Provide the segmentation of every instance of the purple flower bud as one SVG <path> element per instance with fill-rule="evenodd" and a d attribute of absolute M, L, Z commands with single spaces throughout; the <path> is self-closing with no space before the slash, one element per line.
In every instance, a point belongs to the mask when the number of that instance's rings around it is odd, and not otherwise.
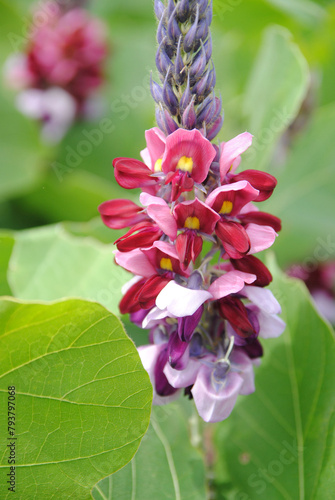
<path fill-rule="evenodd" d="M 210 71 L 208 70 L 205 74 L 193 87 L 192 92 L 199 98 L 200 96 L 204 96 L 208 95 L 208 91 L 207 93 L 206 91 L 208 87 L 208 79 L 210 76 Z"/>
<path fill-rule="evenodd" d="M 180 110 L 183 112 L 191 101 L 192 99 L 192 94 L 190 88 L 190 79 L 188 74 L 188 79 L 186 88 L 180 100 Z"/>
<path fill-rule="evenodd" d="M 221 129 L 222 127 L 223 122 L 223 118 L 221 115 L 207 131 L 207 139 L 210 141 L 214 139 Z"/>
<path fill-rule="evenodd" d="M 208 0 L 198 0 L 199 10 L 200 15 L 201 15 L 206 11 L 208 4 Z"/>
<path fill-rule="evenodd" d="M 192 100 L 185 110 L 182 116 L 182 123 L 185 128 L 191 130 L 196 127 L 195 126 L 197 121 L 197 118 L 194 106 L 194 100 Z"/>
<path fill-rule="evenodd" d="M 212 53 L 212 39 L 210 35 L 209 36 L 207 40 L 204 44 L 205 51 L 206 55 L 206 61 L 208 62 L 210 60 Z"/>
<path fill-rule="evenodd" d="M 181 31 L 175 16 L 176 11 L 176 7 L 175 9 L 171 15 L 168 22 L 167 32 L 169 37 L 172 41 L 179 39 L 181 35 Z"/>
<path fill-rule="evenodd" d="M 174 0 L 168 0 L 168 3 L 167 10 L 168 15 L 169 19 L 172 13 L 173 13 L 175 9 L 175 5 Z"/>
<path fill-rule="evenodd" d="M 163 40 L 160 45 L 157 51 L 156 58 L 155 60 L 157 68 L 161 74 L 165 75 L 168 71 L 169 68 L 172 64 L 170 59 L 167 55 L 163 48 L 163 44 L 164 40 Z"/>
<path fill-rule="evenodd" d="M 155 14 L 158 20 L 160 20 L 162 17 L 164 13 L 165 8 L 163 4 L 160 0 L 155 0 L 154 4 L 154 8 Z"/>
<path fill-rule="evenodd" d="M 188 18 L 190 14 L 190 5 L 189 0 L 180 0 L 177 6 L 177 14 L 179 22 L 184 23 Z"/>
<path fill-rule="evenodd" d="M 159 104 L 163 99 L 162 89 L 159 84 L 152 80 L 152 75 L 150 75 L 150 87 L 152 96 L 156 103 Z"/>
<path fill-rule="evenodd" d="M 184 48 L 185 52 L 189 52 L 191 51 L 193 46 L 196 39 L 199 17 L 199 6 L 197 3 L 197 7 L 195 20 L 188 32 L 185 36 L 184 39 Z"/>
<path fill-rule="evenodd" d="M 195 38 L 199 40 L 205 40 L 208 36 L 209 29 L 209 25 L 207 21 L 207 19 L 202 19 L 198 24 L 198 29 L 197 27 Z"/>
<path fill-rule="evenodd" d="M 206 20 L 209 27 L 212 22 L 213 14 L 213 0 L 210 0 L 210 1 L 206 14 Z"/>
<path fill-rule="evenodd" d="M 196 77 L 194 78 L 200 77 L 203 73 L 206 67 L 207 62 L 206 59 L 206 55 L 205 50 L 203 44 L 200 51 L 197 55 L 195 59 L 190 68 L 190 72 L 191 76 Z"/>
<path fill-rule="evenodd" d="M 161 106 L 157 108 L 156 109 L 156 120 L 159 127 L 165 134 L 165 135 L 169 135 L 173 132 L 179 128 L 177 124 L 171 117 L 167 111 Z"/>
<path fill-rule="evenodd" d="M 198 108 L 197 113 L 198 111 L 198 117 L 197 122 L 200 127 L 204 121 L 208 123 L 211 119 L 215 110 L 214 97 L 213 95 L 209 95 Z"/>
<path fill-rule="evenodd" d="M 175 59 L 175 64 L 173 70 L 174 77 L 176 82 L 180 85 L 184 83 L 185 79 L 185 75 L 184 66 L 183 60 L 181 56 L 181 46 L 182 36 L 180 36 L 178 43 L 176 56 Z"/>
<path fill-rule="evenodd" d="M 175 95 L 172 89 L 172 88 L 168 82 L 169 75 L 170 73 L 170 69 L 169 69 L 166 75 L 163 87 L 163 101 L 170 111 L 172 115 L 176 115 L 178 111 L 178 104 L 179 106 L 178 100 Z"/>
<path fill-rule="evenodd" d="M 164 39 L 167 35 L 166 29 L 163 23 L 164 16 L 162 16 L 159 22 L 157 30 L 157 40 L 158 44 L 161 44 Z"/>
<path fill-rule="evenodd" d="M 210 72 L 209 75 L 207 82 L 206 91 L 205 89 L 204 93 L 207 93 L 213 90 L 215 86 L 216 82 L 216 74 L 215 69 L 213 64 L 213 67 Z"/>

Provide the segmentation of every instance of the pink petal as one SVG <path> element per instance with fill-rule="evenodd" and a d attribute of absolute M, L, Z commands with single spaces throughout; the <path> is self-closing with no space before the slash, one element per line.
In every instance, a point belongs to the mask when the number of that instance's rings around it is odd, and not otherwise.
<path fill-rule="evenodd" d="M 220 169 L 221 183 L 228 172 L 234 161 L 243 153 L 249 148 L 252 143 L 252 136 L 249 132 L 245 132 L 226 142 L 221 144 Z"/>
<path fill-rule="evenodd" d="M 130 252 L 121 252 L 117 251 L 115 254 L 116 263 L 125 269 L 134 274 L 142 276 L 146 278 L 150 277 L 156 273 L 156 269 L 152 265 L 144 253 L 140 250 L 135 249 Z"/>
<path fill-rule="evenodd" d="M 239 392 L 243 384 L 243 380 L 241 376 L 234 372 L 230 371 L 227 376 L 222 388 L 218 391 L 216 391 L 211 382 L 211 373 L 212 369 L 204 365 L 200 369 L 193 387 L 191 391 L 199 414 L 205 422 L 220 422 L 229 416 L 235 404 Z"/>
<path fill-rule="evenodd" d="M 253 364 L 249 356 L 244 353 L 240 351 L 233 350 L 232 354 L 230 355 L 231 369 L 238 372 L 242 379 L 243 379 L 243 383 L 240 389 L 239 393 L 245 395 L 251 394 L 255 391 L 254 372 L 253 368 Z"/>
<path fill-rule="evenodd" d="M 151 159 L 150 154 L 148 148 L 146 148 L 140 151 L 140 155 L 144 163 L 152 170 L 153 170 L 151 163 Z"/>
<path fill-rule="evenodd" d="M 251 244 L 250 249 L 248 253 L 251 254 L 257 253 L 268 248 L 273 244 L 275 240 L 278 235 L 277 234 L 272 227 L 268 226 L 260 226 L 256 224 L 250 223 L 245 228 L 247 233 L 249 237 L 250 243 Z"/>
<path fill-rule="evenodd" d="M 250 300 L 250 301 L 261 309 L 269 314 L 277 314 L 281 313 L 281 308 L 279 303 L 270 290 L 264 288 L 253 286 L 246 286 L 243 290 L 242 294 Z"/>
<path fill-rule="evenodd" d="M 229 215 L 233 216 L 238 214 L 242 210 L 245 205 L 254 200 L 258 197 L 259 191 L 251 186 L 248 181 L 240 181 L 235 183 L 227 184 L 216 189 L 210 194 L 206 200 L 206 204 L 213 208 L 217 212 L 219 212 L 222 206 L 223 201 L 227 199 L 233 201 L 233 209 Z"/>
<path fill-rule="evenodd" d="M 262 338 L 274 338 L 278 337 L 282 334 L 286 327 L 285 322 L 281 318 L 274 314 L 269 314 L 263 311 L 258 311 L 257 317 L 259 324 L 260 330 L 258 335 Z"/>
<path fill-rule="evenodd" d="M 167 203 L 161 198 L 144 193 L 141 193 L 140 198 L 142 205 L 147 206 L 147 213 L 152 220 L 154 220 L 161 230 L 173 241 L 177 238 L 177 224 Z"/>
<path fill-rule="evenodd" d="M 157 160 L 163 157 L 165 149 L 166 138 L 162 131 L 157 127 L 155 127 L 146 131 L 145 132 L 145 136 L 147 144 L 147 148 L 150 156 L 151 161 L 149 165 L 152 171 L 154 171 L 154 167 Z"/>
<path fill-rule="evenodd" d="M 207 205 L 196 198 L 195 200 L 188 201 L 180 203 L 175 207 L 174 214 L 176 218 L 179 227 L 183 228 L 188 217 L 197 217 L 200 225 L 199 230 L 207 234 L 212 234 L 215 228 L 216 224 L 220 218 L 218 214 Z"/>
<path fill-rule="evenodd" d="M 216 151 L 213 145 L 196 129 L 190 130 L 178 129 L 166 138 L 166 147 L 162 163 L 163 172 L 167 174 L 168 172 L 175 171 L 179 160 L 184 156 L 193 159 L 193 168 L 190 174 L 191 178 L 196 182 L 200 183 L 204 181 L 208 174 L 210 166 L 216 155 Z"/>
<path fill-rule="evenodd" d="M 236 293 L 243 289 L 245 283 L 250 284 L 256 280 L 256 276 L 253 274 L 245 273 L 240 271 L 234 270 L 236 271 L 230 271 L 225 274 L 214 281 L 210 286 L 208 290 L 212 296 L 216 300 L 222 298 L 232 293 Z"/>
<path fill-rule="evenodd" d="M 182 317 L 189 316 L 195 313 L 197 310 L 204 302 L 212 297 L 210 293 L 204 290 L 193 290 L 183 287 L 172 281 L 170 281 L 157 297 L 156 302 L 157 307 L 162 310 L 167 309 L 169 313 L 176 317 Z"/>

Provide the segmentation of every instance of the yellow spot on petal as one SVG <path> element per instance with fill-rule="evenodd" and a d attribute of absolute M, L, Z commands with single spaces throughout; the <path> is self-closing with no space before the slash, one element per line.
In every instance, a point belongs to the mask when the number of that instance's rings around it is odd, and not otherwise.
<path fill-rule="evenodd" d="M 197 217 L 193 217 L 189 216 L 185 221 L 184 226 L 185 228 L 194 229 L 198 230 L 200 227 L 200 222 L 198 218 Z"/>
<path fill-rule="evenodd" d="M 182 156 L 179 160 L 177 164 L 176 169 L 191 173 L 193 168 L 193 161 L 191 157 Z"/>
<path fill-rule="evenodd" d="M 160 265 L 161 269 L 171 271 L 173 271 L 171 259 L 167 258 L 162 258 L 160 261 Z"/>
<path fill-rule="evenodd" d="M 227 214 L 231 213 L 231 212 L 233 208 L 233 203 L 231 201 L 225 200 L 223 203 L 221 208 L 219 212 L 221 214 Z"/>
<path fill-rule="evenodd" d="M 155 173 L 163 171 L 162 170 L 162 160 L 161 158 L 159 159 L 155 162 L 154 169 L 154 171 Z"/>

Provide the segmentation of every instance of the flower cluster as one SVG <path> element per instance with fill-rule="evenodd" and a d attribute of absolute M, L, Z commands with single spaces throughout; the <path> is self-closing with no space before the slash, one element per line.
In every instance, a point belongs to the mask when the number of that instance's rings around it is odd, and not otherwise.
<path fill-rule="evenodd" d="M 42 134 L 45 139 L 52 142 L 57 142 L 62 138 L 75 119 L 88 117 L 92 112 L 92 97 L 103 82 L 103 73 L 102 66 L 107 54 L 107 45 L 104 25 L 96 19 L 90 17 L 87 11 L 76 5 L 84 2 L 74 2 L 70 3 L 51 1 L 43 5 L 43 11 L 36 11 L 35 16 L 37 20 L 39 12 L 44 22 L 32 28 L 24 53 L 13 54 L 7 61 L 5 69 L 5 75 L 8 85 L 19 91 L 17 98 L 17 107 L 23 114 L 38 120 L 42 123 Z"/>
<path fill-rule="evenodd" d="M 217 118 L 218 100 L 212 93 L 212 86 L 207 83 L 214 69 L 207 69 L 209 58 L 207 53 L 210 42 L 209 25 L 213 6 L 208 1 L 170 0 L 165 7 L 160 1 L 155 1 L 155 10 L 159 19 L 158 34 L 158 68 L 162 76 L 162 88 L 157 84 L 153 87 L 159 126 L 145 132 L 147 146 L 141 153 L 143 161 L 129 158 L 116 158 L 113 163 L 116 181 L 125 189 L 141 188 L 140 206 L 128 200 L 120 199 L 104 202 L 99 208 L 104 224 L 113 229 L 130 228 L 116 243 L 115 262 L 136 276 L 124 288 L 120 308 L 121 313 L 128 313 L 135 324 L 149 330 L 150 345 L 139 348 L 141 359 L 150 376 L 154 389 L 154 404 L 163 404 L 178 396 L 181 390 L 194 400 L 200 416 L 206 421 L 220 421 L 229 415 L 239 394 L 248 394 L 254 391 L 253 366 L 263 354 L 259 338 L 275 337 L 281 334 L 285 325 L 279 317 L 280 306 L 270 291 L 265 288 L 272 279 L 270 272 L 254 254 L 271 247 L 280 229 L 280 219 L 259 210 L 257 204 L 270 197 L 276 185 L 276 178 L 266 173 L 254 170 L 237 171 L 242 155 L 252 143 L 252 135 L 246 132 L 216 146 L 210 142 L 222 121 Z M 204 114 L 202 104 L 208 100 L 210 112 Z M 194 65 L 203 69 L 195 72 Z M 162 101 L 157 96 L 161 91 Z"/>

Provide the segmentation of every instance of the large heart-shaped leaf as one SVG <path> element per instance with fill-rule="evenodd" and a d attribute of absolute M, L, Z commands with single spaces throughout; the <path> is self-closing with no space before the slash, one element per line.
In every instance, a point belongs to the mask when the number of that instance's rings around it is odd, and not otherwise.
<path fill-rule="evenodd" d="M 60 226 L 50 226 L 42 228 L 29 230 L 16 233 L 16 240 L 9 265 L 8 280 L 14 296 L 22 299 L 35 300 L 54 300 L 65 297 L 79 297 L 97 301 L 105 306 L 113 312 L 118 313 L 117 303 L 121 297 L 121 287 L 132 276 L 115 264 L 112 245 L 106 245 L 89 238 L 77 238 L 70 235 Z"/>
<path fill-rule="evenodd" d="M 165 500 L 171 499 L 182 500 L 205 500 L 206 496 L 204 463 L 200 454 L 190 443 L 187 419 L 179 404 L 174 403 L 164 407 L 154 407 L 152 415 L 150 427 L 141 444 L 138 452 L 130 463 L 114 475 L 100 481 L 93 490 L 93 496 L 95 500 L 146 500 L 156 499 Z"/>
<path fill-rule="evenodd" d="M 275 281 L 274 292 L 283 307 L 283 315 L 288 327 L 280 338 L 265 342 L 265 357 L 256 373 L 256 392 L 240 401 L 229 420 L 219 425 L 217 433 L 217 449 L 220 457 L 226 464 L 235 493 L 234 498 L 254 500 L 329 500 L 333 498 L 334 484 L 334 449 L 335 359 L 333 331 L 317 313 L 302 282 L 292 280 L 282 276 L 275 270 Z M 221 476 L 221 467 L 217 466 L 217 474 Z"/>
<path fill-rule="evenodd" d="M 118 470 L 130 460 L 136 451 L 149 423 L 152 390 L 148 375 L 143 368 L 135 346 L 126 335 L 119 320 L 100 305 L 80 300 L 70 300 L 49 305 L 20 303 L 14 300 L 1 300 L 0 305 L 0 350 L 1 458 L 0 472 L 2 485 L 6 484 L 5 476 L 9 472 L 7 444 L 15 440 L 7 431 L 7 411 L 8 387 L 15 387 L 15 398 L 16 496 L 23 499 L 37 498 L 43 500 L 66 498 L 89 499 L 91 489 L 98 480 Z M 13 493 L 2 487 L 1 499 L 11 498 Z"/>

